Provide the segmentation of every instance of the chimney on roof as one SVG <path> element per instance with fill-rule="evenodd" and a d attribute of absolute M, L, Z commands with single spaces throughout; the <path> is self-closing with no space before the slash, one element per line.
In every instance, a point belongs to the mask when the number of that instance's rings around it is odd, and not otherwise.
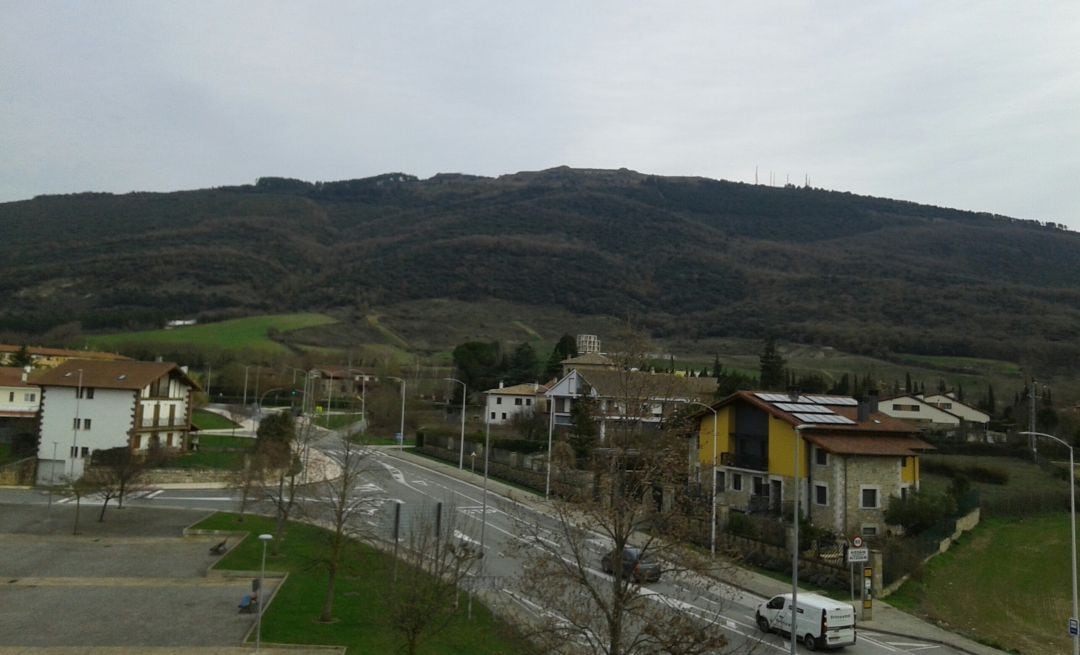
<path fill-rule="evenodd" d="M 28 379 L 29 372 L 31 371 L 31 367 L 28 365 L 23 367 L 21 377 L 21 381 L 25 383 Z"/>
<path fill-rule="evenodd" d="M 498 387 L 499 389 L 503 389 L 504 387 L 504 381 L 500 380 L 499 383 Z"/>
<path fill-rule="evenodd" d="M 869 421 L 872 414 L 878 411 L 878 400 L 879 398 L 877 389 L 872 389 L 867 391 L 866 397 L 858 402 L 858 410 L 857 421 L 861 423 Z"/>
<path fill-rule="evenodd" d="M 163 356 L 159 355 L 155 357 L 155 362 L 158 363 L 163 363 Z"/>

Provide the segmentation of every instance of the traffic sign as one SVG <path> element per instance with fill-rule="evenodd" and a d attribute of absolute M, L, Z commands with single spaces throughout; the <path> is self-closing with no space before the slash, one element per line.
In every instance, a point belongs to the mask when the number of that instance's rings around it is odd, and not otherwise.
<path fill-rule="evenodd" d="M 855 536 L 852 540 L 852 544 L 855 548 L 859 548 L 863 546 L 863 541 L 861 537 L 857 536 Z"/>
<path fill-rule="evenodd" d="M 1076 636 L 1080 635 L 1080 622 L 1075 618 L 1070 618 L 1068 622 L 1069 636 Z"/>
<path fill-rule="evenodd" d="M 847 552 L 847 559 L 848 563 L 863 563 L 869 561 L 869 549 L 865 547 L 861 548 L 849 548 Z"/>

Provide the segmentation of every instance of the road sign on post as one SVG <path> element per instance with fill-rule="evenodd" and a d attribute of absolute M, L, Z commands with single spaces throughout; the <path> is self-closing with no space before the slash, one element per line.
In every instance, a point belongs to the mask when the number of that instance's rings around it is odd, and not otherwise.
<path fill-rule="evenodd" d="M 1080 635 L 1080 622 L 1078 622 L 1077 618 L 1070 618 L 1068 622 L 1068 628 L 1070 636 L 1076 636 Z"/>
<path fill-rule="evenodd" d="M 847 557 L 848 563 L 864 563 L 869 561 L 869 548 L 865 547 L 857 548 L 852 547 L 847 550 Z"/>

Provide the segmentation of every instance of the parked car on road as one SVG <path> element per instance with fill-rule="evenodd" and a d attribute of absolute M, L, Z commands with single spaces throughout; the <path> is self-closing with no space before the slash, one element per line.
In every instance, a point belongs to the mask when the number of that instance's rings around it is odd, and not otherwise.
<path fill-rule="evenodd" d="M 647 581 L 651 582 L 660 580 L 661 568 L 658 562 L 644 555 L 641 549 L 634 547 L 627 547 L 623 549 L 621 560 L 622 564 L 622 573 L 625 578 L 632 578 L 638 583 Z M 615 570 L 613 562 L 620 559 L 618 552 L 612 552 L 604 555 L 601 560 L 601 568 L 606 573 L 613 574 Z"/>

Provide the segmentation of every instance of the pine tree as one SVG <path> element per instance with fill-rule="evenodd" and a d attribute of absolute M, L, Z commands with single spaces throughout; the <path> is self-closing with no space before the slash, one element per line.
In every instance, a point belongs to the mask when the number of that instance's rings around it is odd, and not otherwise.
<path fill-rule="evenodd" d="M 765 343 L 759 359 L 759 365 L 760 385 L 763 390 L 783 390 L 786 377 L 784 360 L 777 350 L 774 338 L 769 338 Z"/>
<path fill-rule="evenodd" d="M 560 378 L 562 373 L 562 361 L 574 357 L 578 356 L 576 341 L 572 335 L 564 334 L 559 340 L 555 346 L 548 360 L 544 373 L 546 379 L 556 378 Z"/>
<path fill-rule="evenodd" d="M 984 404 L 984 408 L 987 413 L 992 416 L 996 413 L 996 403 L 993 385 L 988 383 L 987 387 L 987 391 Z"/>
<path fill-rule="evenodd" d="M 913 391 L 912 381 L 911 377 L 910 372 L 905 372 L 905 384 L 904 389 L 907 394 L 911 394 Z"/>
<path fill-rule="evenodd" d="M 714 360 L 712 372 L 712 377 L 719 379 L 721 375 L 721 366 L 719 358 L 718 353 L 714 355 Z"/>
<path fill-rule="evenodd" d="M 32 366 L 33 360 L 28 350 L 28 346 L 24 344 L 20 348 L 13 356 L 11 364 L 12 367 L 23 368 L 27 366 Z"/>

